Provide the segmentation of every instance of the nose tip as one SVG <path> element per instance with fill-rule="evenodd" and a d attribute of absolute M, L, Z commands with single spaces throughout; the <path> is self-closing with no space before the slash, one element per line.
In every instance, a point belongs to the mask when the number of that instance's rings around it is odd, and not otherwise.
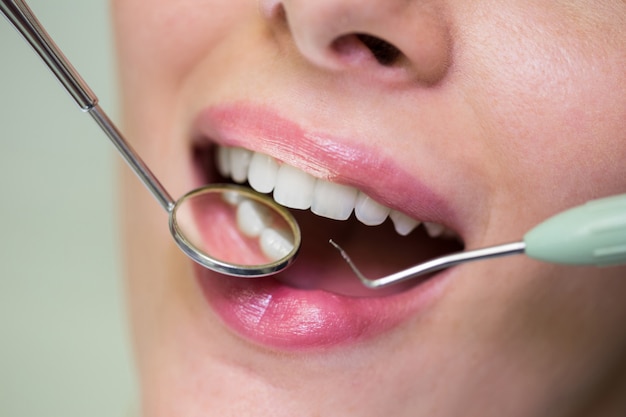
<path fill-rule="evenodd" d="M 429 84 L 435 83 L 444 77 L 450 64 L 452 47 L 452 40 L 444 11 L 429 2 L 410 0 L 260 0 L 259 4 L 263 15 L 273 26 L 283 28 L 292 39 L 299 53 L 313 65 L 332 71 L 365 70 L 370 75 L 390 67 L 404 67 L 410 76 Z"/>
<path fill-rule="evenodd" d="M 337 29 L 333 30 L 334 23 L 326 19 L 333 12 L 328 9 L 328 1 L 324 0 L 316 4 L 307 1 L 297 2 L 274 0 L 260 0 L 260 5 L 264 16 L 275 26 L 286 27 L 300 54 L 314 65 L 328 69 L 340 69 L 340 60 L 337 59 L 336 51 L 348 52 L 349 44 L 341 41 L 341 31 Z"/>

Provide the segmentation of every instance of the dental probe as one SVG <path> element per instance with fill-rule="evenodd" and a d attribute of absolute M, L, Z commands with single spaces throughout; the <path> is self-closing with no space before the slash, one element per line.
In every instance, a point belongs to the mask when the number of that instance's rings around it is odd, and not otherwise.
<path fill-rule="evenodd" d="M 524 254 L 535 259 L 556 264 L 604 266 L 626 264 L 626 193 L 591 201 L 560 213 L 544 221 L 526 233 L 521 241 L 455 253 L 439 257 L 416 265 L 409 268 L 383 277 L 371 279 L 364 276 L 346 252 L 334 240 L 329 241 L 339 252 L 363 284 L 372 289 L 381 288 L 464 263 L 518 254 Z"/>

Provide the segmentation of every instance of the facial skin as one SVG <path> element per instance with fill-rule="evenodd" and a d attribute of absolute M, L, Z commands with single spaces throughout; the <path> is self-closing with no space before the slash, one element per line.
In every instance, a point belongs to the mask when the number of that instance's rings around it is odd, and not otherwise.
<path fill-rule="evenodd" d="M 246 147 L 279 157 L 315 175 L 330 171 L 329 178 L 380 194 L 390 206 L 414 215 L 417 197 L 404 198 L 399 190 L 419 182 L 442 198 L 449 210 L 436 219 L 457 231 L 468 249 L 516 240 L 544 218 L 591 199 L 626 192 L 626 3 L 620 0 L 526 1 L 274 0 L 202 0 L 112 0 L 118 50 L 125 133 L 174 197 L 197 186 L 191 174 L 191 149 L 199 118 L 208 109 L 262 109 L 315 137 L 328 135 L 336 146 L 305 153 L 277 128 L 278 143 L 269 144 L 263 135 L 236 138 Z M 143 413 L 147 416 L 539 416 L 626 416 L 626 267 L 603 268 L 554 266 L 521 256 L 459 266 L 440 279 L 437 294 L 386 329 L 335 344 L 298 347 L 262 342 L 232 327 L 206 298 L 192 263 L 176 247 L 166 228 L 166 215 L 128 170 L 123 168 L 123 204 L 128 293 L 142 392 Z M 392 63 L 381 64 L 354 35 L 364 33 L 384 40 L 401 51 Z M 330 161 L 336 149 L 348 149 L 359 169 L 347 174 Z M 304 332 L 316 332 L 313 308 L 296 317 Z M 369 164 L 381 155 L 388 170 L 373 176 Z M 394 308 L 401 310 L 415 297 L 411 291 L 399 295 Z"/>

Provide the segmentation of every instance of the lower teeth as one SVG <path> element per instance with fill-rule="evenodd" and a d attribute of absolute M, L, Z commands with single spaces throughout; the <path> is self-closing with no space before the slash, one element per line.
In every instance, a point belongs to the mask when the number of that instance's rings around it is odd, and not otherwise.
<path fill-rule="evenodd" d="M 293 237 L 290 231 L 282 226 L 270 209 L 261 204 L 246 198 L 227 194 L 224 199 L 230 205 L 236 207 L 236 221 L 237 227 L 242 234 L 247 237 L 253 239 L 258 239 L 258 246 L 268 260 L 268 263 L 279 260 L 291 253 L 294 248 Z"/>

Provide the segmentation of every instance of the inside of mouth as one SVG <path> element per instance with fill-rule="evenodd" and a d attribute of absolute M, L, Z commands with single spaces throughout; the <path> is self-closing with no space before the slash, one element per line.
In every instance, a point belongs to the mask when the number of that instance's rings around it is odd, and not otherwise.
<path fill-rule="evenodd" d="M 401 270 L 430 259 L 462 250 L 464 245 L 459 239 L 439 238 L 430 238 L 422 225 L 406 236 L 399 236 L 389 219 L 379 226 L 366 226 L 352 216 L 347 221 L 338 221 L 318 216 L 309 210 L 289 209 L 294 216 L 300 227 L 302 235 L 302 244 L 298 258 L 291 267 L 271 278 L 293 287 L 312 290 L 323 290 L 339 294 L 357 297 L 391 295 L 412 288 L 430 277 L 426 276 L 381 289 L 372 290 L 364 287 L 328 240 L 333 239 L 348 253 L 359 268 L 368 278 L 378 278 Z M 215 183 L 232 183 L 231 179 L 222 177 L 215 168 L 214 159 L 215 146 L 205 146 L 194 147 L 193 154 L 193 162 L 198 186 Z"/>

